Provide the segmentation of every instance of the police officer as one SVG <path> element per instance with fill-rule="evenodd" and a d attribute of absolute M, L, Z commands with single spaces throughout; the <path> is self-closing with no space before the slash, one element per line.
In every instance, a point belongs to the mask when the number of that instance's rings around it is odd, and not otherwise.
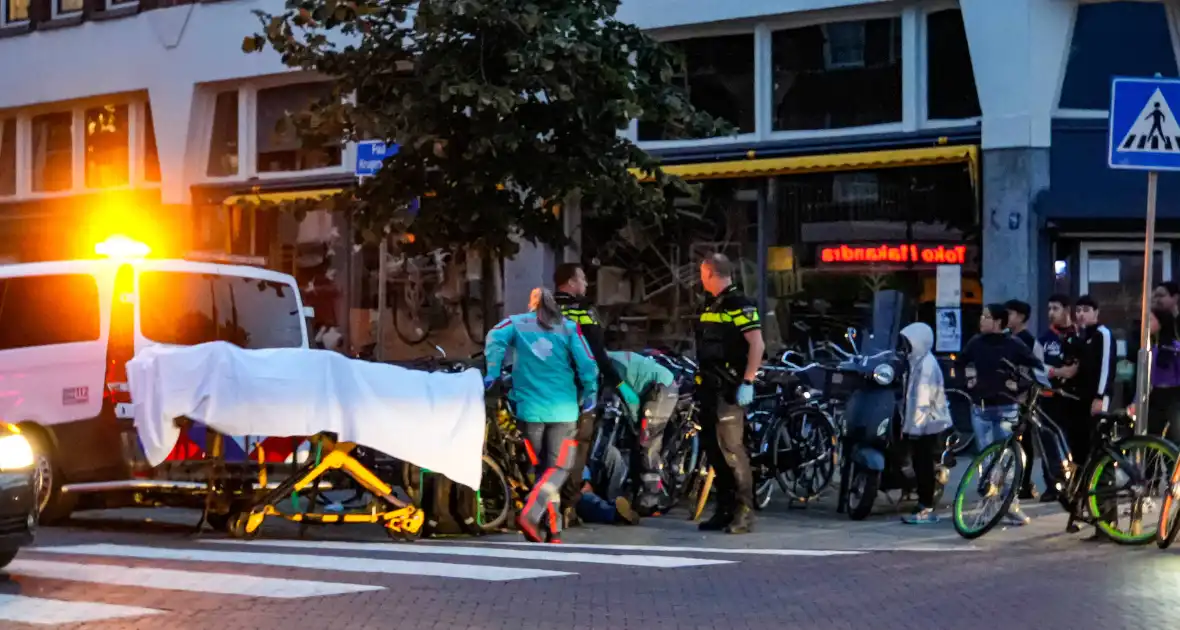
<path fill-rule="evenodd" d="M 633 408 L 638 407 L 640 400 L 635 391 L 623 381 L 606 351 L 604 339 L 605 335 L 596 313 L 585 298 L 588 282 L 582 266 L 576 263 L 565 263 L 558 266 L 554 273 L 555 299 L 564 316 L 578 325 L 598 366 L 602 381 L 599 392 L 609 388 L 616 389 L 627 404 Z M 561 493 L 561 504 L 567 527 L 578 524 L 574 509 L 581 494 L 581 481 L 595 430 L 596 413 L 585 413 L 579 418 L 576 439 L 578 444 L 573 468 Z"/>
<path fill-rule="evenodd" d="M 749 457 L 743 442 L 745 409 L 753 400 L 753 381 L 761 364 L 764 348 L 759 315 L 755 304 L 732 284 L 733 265 L 723 254 L 713 254 L 700 264 L 701 282 L 710 296 L 697 324 L 696 341 L 700 381 L 697 391 L 702 429 L 701 434 L 708 458 L 716 473 L 717 503 L 716 513 L 699 527 L 703 531 L 724 531 L 735 534 L 749 533 L 752 523 L 753 491 Z"/>

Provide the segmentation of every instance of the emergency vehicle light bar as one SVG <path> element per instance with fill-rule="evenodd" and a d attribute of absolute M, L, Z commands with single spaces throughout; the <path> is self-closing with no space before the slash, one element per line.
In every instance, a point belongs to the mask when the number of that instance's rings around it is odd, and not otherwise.
<path fill-rule="evenodd" d="M 147 244 L 120 235 L 113 235 L 95 245 L 95 253 L 99 255 L 114 259 L 128 259 L 145 257 L 152 251 Z"/>
<path fill-rule="evenodd" d="M 228 254 L 212 251 L 190 251 L 184 255 L 184 259 L 197 262 L 206 262 L 232 264 L 251 266 L 265 267 L 267 263 L 267 258 L 263 256 L 253 256 Z"/>

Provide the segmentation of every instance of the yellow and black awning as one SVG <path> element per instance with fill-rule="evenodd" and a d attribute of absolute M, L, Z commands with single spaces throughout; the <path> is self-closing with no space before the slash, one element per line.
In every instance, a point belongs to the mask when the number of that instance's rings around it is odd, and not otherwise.
<path fill-rule="evenodd" d="M 756 177 L 765 177 L 794 174 L 924 166 L 959 163 L 966 163 L 970 167 L 973 181 L 978 181 L 978 147 L 973 145 L 956 145 L 920 148 L 754 159 L 669 165 L 663 167 L 663 172 L 691 181 Z M 645 181 L 652 181 L 651 177 L 633 168 L 631 172 Z"/>

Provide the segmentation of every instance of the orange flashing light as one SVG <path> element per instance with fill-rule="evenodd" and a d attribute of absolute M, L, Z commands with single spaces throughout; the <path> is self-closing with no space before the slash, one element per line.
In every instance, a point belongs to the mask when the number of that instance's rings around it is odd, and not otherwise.
<path fill-rule="evenodd" d="M 114 235 L 95 245 L 95 253 L 99 255 L 114 259 L 126 259 L 145 258 L 152 249 L 146 244 L 124 236 Z"/>

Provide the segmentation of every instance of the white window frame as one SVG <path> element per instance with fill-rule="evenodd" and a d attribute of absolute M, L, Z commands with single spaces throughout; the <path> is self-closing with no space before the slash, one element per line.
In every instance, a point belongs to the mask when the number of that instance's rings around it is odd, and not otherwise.
<path fill-rule="evenodd" d="M 81 14 L 83 9 L 81 8 L 69 11 L 61 11 L 60 6 L 63 0 L 50 0 L 51 14 L 51 19 L 56 19 L 75 16 Z"/>
<path fill-rule="evenodd" d="M 139 5 L 139 0 L 125 0 L 121 2 L 117 0 L 104 0 L 104 9 L 108 11 L 112 10 L 123 9 L 129 7 L 135 7 Z"/>
<path fill-rule="evenodd" d="M 144 179 L 145 167 L 142 159 L 146 154 L 143 143 L 147 139 L 144 131 L 146 94 L 125 93 L 91 98 L 79 101 L 41 105 L 16 111 L 17 129 L 17 142 L 16 195 L 0 197 L 1 202 L 50 199 L 102 192 L 113 192 L 160 188 L 160 182 L 149 182 Z M 103 105 L 128 105 L 128 134 L 129 184 L 103 188 L 88 188 L 85 183 L 85 110 Z M 38 115 L 67 111 L 71 113 L 73 126 L 71 154 L 72 184 L 66 191 L 34 191 L 32 187 L 33 174 L 32 121 Z"/>
<path fill-rule="evenodd" d="M 9 27 L 21 26 L 29 23 L 29 18 L 22 20 L 17 20 L 9 21 L 7 17 L 9 4 L 13 0 L 0 0 L 0 28 Z"/>
<path fill-rule="evenodd" d="M 246 82 L 210 84 L 199 86 L 197 102 L 194 107 L 194 116 L 199 117 L 197 126 L 199 143 L 188 169 L 193 174 L 196 182 L 207 184 L 236 183 L 248 180 L 253 181 L 284 180 L 350 173 L 354 172 L 355 154 L 355 143 L 345 143 L 342 149 L 341 165 L 300 171 L 259 172 L 257 164 L 258 91 L 284 86 L 322 81 L 327 79 L 313 73 L 287 73 L 280 75 L 256 78 Z M 227 176 L 208 176 L 207 168 L 211 145 L 217 93 L 238 90 L 238 173 Z"/>
<path fill-rule="evenodd" d="M 961 10 L 960 4 L 954 0 L 940 0 L 924 5 L 916 12 L 914 30 L 915 36 L 915 53 L 912 57 L 915 61 L 915 90 L 914 99 L 918 109 L 917 116 L 920 129 L 936 129 L 978 124 L 982 123 L 982 115 L 967 118 L 953 119 L 930 118 L 928 97 L 929 79 L 929 32 L 927 19 L 930 14 L 948 10 Z M 978 92 L 978 82 L 975 83 L 976 95 L 982 111 L 982 100 Z"/>
<path fill-rule="evenodd" d="M 1141 256 L 1144 248 L 1142 240 L 1130 240 L 1112 241 L 1082 241 L 1079 245 L 1079 267 L 1078 271 L 1079 289 L 1082 294 L 1089 293 L 1089 264 L 1092 253 L 1104 252 L 1121 253 L 1136 253 Z M 1172 280 L 1172 260 L 1171 243 L 1157 241 L 1154 245 L 1154 252 L 1160 254 L 1162 259 L 1162 277 L 1152 280 L 1156 283 Z"/>

